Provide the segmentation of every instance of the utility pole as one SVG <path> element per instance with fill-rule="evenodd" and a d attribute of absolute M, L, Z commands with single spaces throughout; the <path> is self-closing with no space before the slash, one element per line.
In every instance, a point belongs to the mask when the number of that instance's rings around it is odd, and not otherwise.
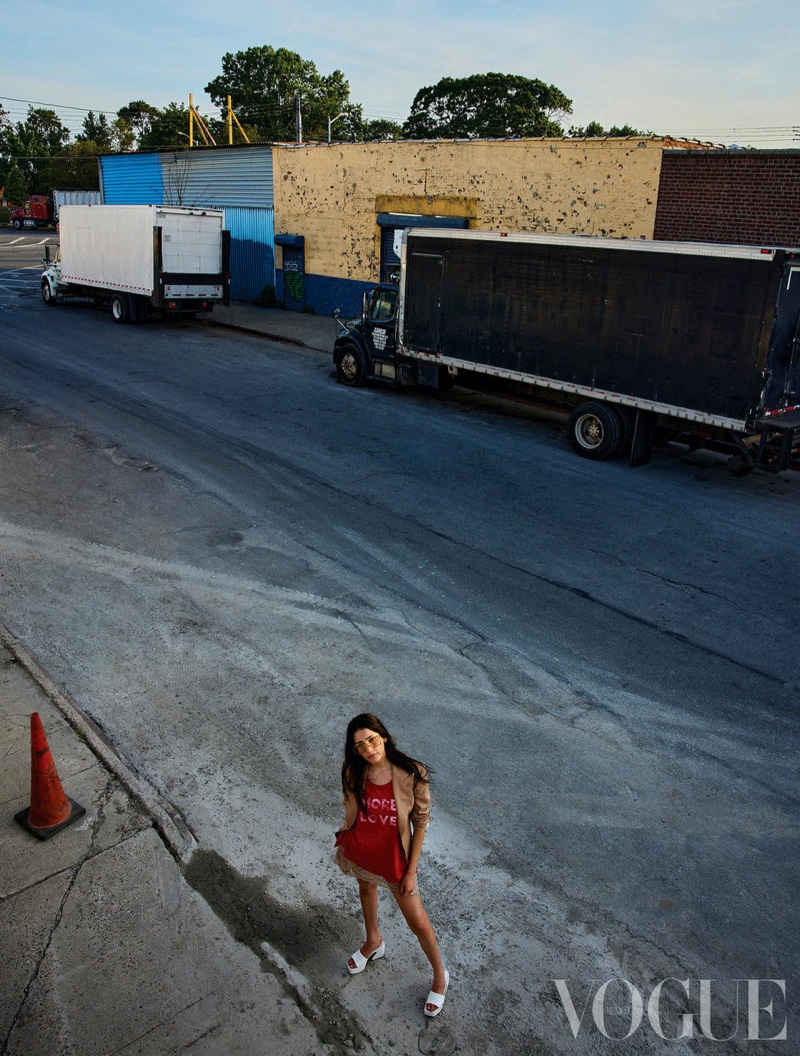
<path fill-rule="evenodd" d="M 295 98 L 295 113 L 296 135 L 296 143 L 303 143 L 302 121 L 301 106 L 301 99 L 299 93 Z"/>

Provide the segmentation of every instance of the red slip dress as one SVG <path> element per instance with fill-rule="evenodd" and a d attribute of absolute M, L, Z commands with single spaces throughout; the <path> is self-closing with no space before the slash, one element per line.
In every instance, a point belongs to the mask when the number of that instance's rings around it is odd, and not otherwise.
<path fill-rule="evenodd" d="M 338 835 L 335 859 L 342 871 L 363 880 L 380 883 L 391 888 L 397 887 L 406 871 L 408 864 L 400 839 L 397 824 L 397 808 L 391 780 L 383 785 L 377 785 L 368 780 L 365 786 L 367 812 L 359 810 L 355 826 Z"/>

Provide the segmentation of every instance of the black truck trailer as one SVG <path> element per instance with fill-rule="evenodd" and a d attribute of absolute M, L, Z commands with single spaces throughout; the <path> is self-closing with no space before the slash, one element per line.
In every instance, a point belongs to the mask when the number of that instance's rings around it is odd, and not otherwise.
<path fill-rule="evenodd" d="M 757 465 L 776 471 L 787 469 L 800 441 L 800 250 L 517 233 L 418 229 L 404 235 L 399 284 L 381 284 L 365 294 L 361 319 L 340 323 L 333 352 L 338 381 L 357 386 L 370 380 L 439 387 L 453 384 L 530 396 L 570 411 L 569 436 L 573 448 L 584 457 L 601 460 L 627 449 L 632 466 L 648 461 L 659 429 L 686 436 L 693 446 L 720 441 L 731 445 L 731 469 L 744 474 Z"/>

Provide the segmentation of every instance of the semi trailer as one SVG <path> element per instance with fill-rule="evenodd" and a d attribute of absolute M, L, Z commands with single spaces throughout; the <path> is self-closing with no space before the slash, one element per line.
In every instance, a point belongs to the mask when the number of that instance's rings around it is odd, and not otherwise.
<path fill-rule="evenodd" d="M 744 474 L 757 465 L 777 471 L 789 468 L 800 435 L 800 250 L 519 233 L 425 229 L 407 231 L 400 247 L 401 266 L 398 284 L 382 283 L 364 294 L 361 318 L 339 323 L 333 354 L 338 382 L 354 387 L 372 381 L 443 388 L 454 384 L 534 399 L 569 412 L 568 434 L 574 451 L 589 459 L 607 459 L 625 449 L 633 466 L 648 462 L 656 437 L 683 434 L 693 446 L 720 442 L 730 447 L 730 468 Z"/>

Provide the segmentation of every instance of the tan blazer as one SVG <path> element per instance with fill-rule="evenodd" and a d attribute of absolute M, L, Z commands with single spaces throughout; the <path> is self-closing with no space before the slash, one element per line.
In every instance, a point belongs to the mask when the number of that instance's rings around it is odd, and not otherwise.
<path fill-rule="evenodd" d="M 407 858 L 410 856 L 412 830 L 428 827 L 430 813 L 430 787 L 427 782 L 419 781 L 414 787 L 414 776 L 392 764 L 392 780 L 394 796 L 397 806 L 397 820 L 399 836 Z M 345 809 L 345 822 L 339 832 L 352 828 L 356 823 L 358 812 L 358 804 L 354 795 L 348 792 L 343 798 Z"/>

